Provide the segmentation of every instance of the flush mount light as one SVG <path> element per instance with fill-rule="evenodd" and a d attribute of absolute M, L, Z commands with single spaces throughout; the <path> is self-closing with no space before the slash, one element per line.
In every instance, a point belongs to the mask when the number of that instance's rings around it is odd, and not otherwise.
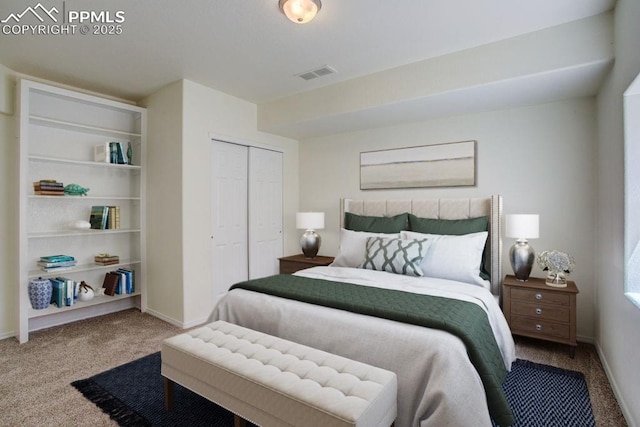
<path fill-rule="evenodd" d="M 279 7 L 286 16 L 293 22 L 300 24 L 304 24 L 313 20 L 317 13 L 321 8 L 321 0 L 279 0 Z"/>

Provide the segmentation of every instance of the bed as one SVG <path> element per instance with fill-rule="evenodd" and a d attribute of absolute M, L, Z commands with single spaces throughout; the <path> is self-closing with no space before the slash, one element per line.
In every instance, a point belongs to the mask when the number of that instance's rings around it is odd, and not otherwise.
<path fill-rule="evenodd" d="M 498 195 L 485 198 L 463 199 L 391 200 L 356 200 L 346 199 L 341 201 L 341 238 L 340 251 L 332 265 L 327 267 L 316 267 L 298 272 L 290 280 L 280 275 L 280 280 L 293 281 L 314 293 L 327 288 L 343 289 L 349 287 L 358 291 L 402 293 L 416 300 L 445 298 L 453 304 L 481 309 L 489 326 L 483 328 L 492 339 L 482 338 L 497 349 L 489 362 L 507 371 L 515 358 L 515 348 L 509 329 L 499 307 L 501 272 L 500 262 L 501 242 L 501 199 Z M 366 311 L 350 311 L 339 305 L 325 305 L 280 295 L 258 292 L 251 288 L 234 287 L 218 301 L 209 320 L 223 320 L 393 371 L 398 375 L 398 415 L 395 425 L 399 427 L 420 426 L 491 426 L 491 419 L 485 378 L 465 340 L 449 331 L 401 321 L 393 317 L 379 317 Z M 406 258 L 407 246 L 420 246 L 418 260 L 413 267 L 417 269 L 424 268 L 423 276 L 392 272 L 387 268 L 392 262 L 384 261 L 385 267 L 358 268 L 373 259 L 377 245 L 398 244 Z M 478 218 L 486 217 L 483 245 L 478 256 L 479 232 L 456 234 L 451 230 L 439 234 L 410 231 L 386 233 L 380 231 L 379 222 L 402 221 L 397 217 L 410 214 L 414 225 L 440 226 L 467 225 Z M 468 269 L 459 267 L 468 256 L 451 253 L 451 249 L 460 250 L 461 245 L 474 246 L 473 252 L 488 275 L 477 274 L 468 280 Z M 354 247 L 360 248 L 364 237 L 365 247 L 364 261 L 357 259 Z M 446 270 L 447 258 L 458 264 Z M 502 416 L 500 424 L 507 426 L 509 417 Z M 454 280 L 446 276 L 455 269 Z M 369 232 L 359 227 L 373 227 Z M 287 288 L 278 284 L 274 288 Z"/>

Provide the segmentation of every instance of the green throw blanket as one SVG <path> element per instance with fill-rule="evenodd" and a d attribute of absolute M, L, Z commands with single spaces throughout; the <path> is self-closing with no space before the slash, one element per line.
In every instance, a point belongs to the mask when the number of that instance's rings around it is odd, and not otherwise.
<path fill-rule="evenodd" d="M 473 303 L 440 297 L 413 294 L 408 292 L 363 286 L 353 284 L 301 277 L 293 275 L 277 275 L 234 284 L 231 289 L 240 288 L 295 300 L 416 325 L 444 330 L 458 336 L 466 346 L 469 357 L 480 376 L 486 393 L 489 411 L 495 422 L 502 427 L 514 424 L 514 418 L 504 394 L 501 386 L 507 374 L 502 357 L 486 314 L 482 308 Z"/>

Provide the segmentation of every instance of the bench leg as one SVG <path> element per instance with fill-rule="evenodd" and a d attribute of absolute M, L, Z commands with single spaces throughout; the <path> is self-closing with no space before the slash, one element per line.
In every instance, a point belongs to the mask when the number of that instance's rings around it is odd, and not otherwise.
<path fill-rule="evenodd" d="M 174 382 L 171 380 L 165 377 L 163 377 L 164 392 L 165 402 L 165 407 L 167 411 L 171 411 L 173 405 L 174 389 Z"/>
<path fill-rule="evenodd" d="M 247 421 L 239 416 L 235 414 L 234 415 L 234 427 L 246 427 L 247 425 Z"/>

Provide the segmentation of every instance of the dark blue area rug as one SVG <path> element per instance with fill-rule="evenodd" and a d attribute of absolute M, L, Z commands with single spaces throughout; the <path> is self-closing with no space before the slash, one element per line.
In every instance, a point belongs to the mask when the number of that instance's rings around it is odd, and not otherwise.
<path fill-rule="evenodd" d="M 596 427 L 591 406 L 586 382 L 582 373 L 518 359 L 513 365 L 503 385 L 503 389 L 516 420 L 515 427 L 544 427 L 548 426 L 567 427 Z"/>
<path fill-rule="evenodd" d="M 73 386 L 122 426 L 186 426 L 233 427 L 233 415 L 224 409 L 176 384 L 174 395 L 174 405 L 171 413 L 165 410 L 162 378 L 160 374 L 161 358 L 158 352 L 86 379 L 73 382 Z M 515 427 L 590 427 L 595 425 L 584 376 L 580 373 L 517 359 L 503 386 L 516 420 Z"/>

